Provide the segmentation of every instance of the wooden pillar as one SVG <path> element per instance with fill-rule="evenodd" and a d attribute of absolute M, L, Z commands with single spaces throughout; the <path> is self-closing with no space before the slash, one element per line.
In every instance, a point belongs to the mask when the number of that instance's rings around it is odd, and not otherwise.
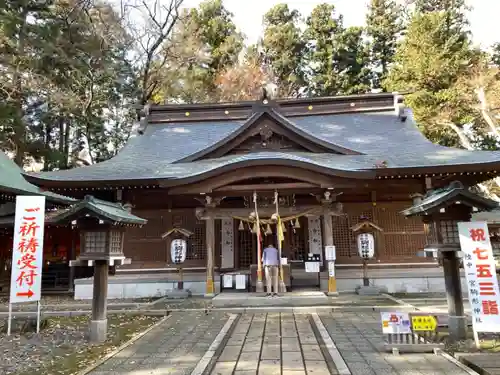
<path fill-rule="evenodd" d="M 324 206 L 323 210 L 322 219 L 323 245 L 325 247 L 334 245 L 333 236 L 333 228 L 332 217 L 327 206 Z M 338 295 L 337 288 L 335 270 L 335 261 L 327 261 L 328 265 L 328 295 Z"/>
<path fill-rule="evenodd" d="M 103 342 L 106 340 L 107 332 L 107 304 L 108 282 L 108 262 L 105 260 L 96 260 L 94 268 L 93 293 L 92 310 L 92 316 L 90 324 L 90 338 L 92 342 Z"/>
<path fill-rule="evenodd" d="M 68 263 L 69 265 L 72 260 L 75 260 L 76 256 L 76 242 L 75 237 L 77 233 L 77 230 L 71 224 L 71 245 L 68 254 Z M 74 289 L 75 269 L 75 268 L 76 267 L 70 267 L 69 271 L 68 284 L 68 291 L 73 293 Z"/>
<path fill-rule="evenodd" d="M 214 296 L 215 291 L 214 284 L 214 260 L 215 238 L 215 218 L 211 215 L 205 220 L 206 228 L 206 239 L 207 255 L 206 278 L 206 291 L 205 296 L 209 297 Z"/>

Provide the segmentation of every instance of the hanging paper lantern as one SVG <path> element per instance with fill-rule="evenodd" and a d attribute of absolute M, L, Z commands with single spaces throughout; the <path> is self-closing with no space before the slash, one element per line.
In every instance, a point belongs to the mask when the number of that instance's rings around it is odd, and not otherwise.
<path fill-rule="evenodd" d="M 266 229 L 265 234 L 267 235 L 271 235 L 272 233 L 272 232 L 271 228 L 269 224 L 268 223 Z"/>
<path fill-rule="evenodd" d="M 358 252 L 361 258 L 365 259 L 369 259 L 374 257 L 375 243 L 374 235 L 371 233 L 361 233 L 356 236 L 358 237 L 357 238 Z"/>
<path fill-rule="evenodd" d="M 299 229 L 301 228 L 300 223 L 298 219 L 298 217 L 295 221 L 295 225 L 293 226 L 298 229 Z"/>
<path fill-rule="evenodd" d="M 239 231 L 243 231 L 245 229 L 244 226 L 243 221 L 240 220 L 239 228 L 238 226 Z"/>

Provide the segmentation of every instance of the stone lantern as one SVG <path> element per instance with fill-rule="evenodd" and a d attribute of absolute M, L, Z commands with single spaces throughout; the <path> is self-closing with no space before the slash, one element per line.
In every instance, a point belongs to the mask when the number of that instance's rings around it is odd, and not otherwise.
<path fill-rule="evenodd" d="M 454 181 L 444 188 L 429 191 L 426 195 L 413 201 L 413 206 L 406 209 L 401 213 L 407 217 L 421 216 L 424 228 L 426 243 L 425 247 L 421 253 L 425 255 L 430 254 L 438 259 L 443 269 L 449 316 L 449 327 L 450 337 L 452 341 L 462 340 L 466 338 L 466 329 L 467 325 L 462 296 L 460 269 L 462 258 L 458 227 L 458 223 L 469 221 L 473 212 L 488 211 L 497 207 L 497 202 L 480 196 L 472 192 L 459 181 Z"/>
<path fill-rule="evenodd" d="M 86 196 L 84 200 L 73 206 L 69 210 L 57 216 L 57 222 L 70 221 L 78 228 L 80 236 L 80 254 L 76 260 L 70 262 L 70 266 L 94 266 L 92 312 L 90 327 L 90 339 L 94 342 L 102 342 L 106 340 L 107 330 L 107 302 L 108 280 L 108 270 L 110 266 L 118 266 L 130 263 L 130 259 L 126 258 L 123 252 L 124 236 L 127 227 L 145 225 L 147 221 L 130 213 L 128 209 L 120 204 L 99 200 L 91 196 Z"/>

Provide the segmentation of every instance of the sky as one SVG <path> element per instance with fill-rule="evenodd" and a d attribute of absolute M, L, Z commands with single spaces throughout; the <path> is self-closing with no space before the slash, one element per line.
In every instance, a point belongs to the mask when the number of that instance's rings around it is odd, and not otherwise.
<path fill-rule="evenodd" d="M 288 3 L 290 8 L 298 9 L 303 15 L 309 14 L 314 7 L 320 3 L 328 3 L 333 4 L 344 17 L 345 26 L 362 26 L 364 23 L 367 7 L 369 0 L 326 0 L 322 1 L 312 0 L 224 0 L 224 4 L 234 15 L 234 19 L 236 24 L 247 37 L 249 43 L 253 43 L 257 41 L 262 31 L 261 24 L 262 16 L 268 9 L 277 4 L 282 3 Z M 487 48 L 495 42 L 500 42 L 500 0 L 467 0 L 468 4 L 473 8 L 469 16 L 474 42 L 485 48 Z M 185 0 L 185 4 L 190 7 L 195 6 L 201 2 L 201 0 Z"/>

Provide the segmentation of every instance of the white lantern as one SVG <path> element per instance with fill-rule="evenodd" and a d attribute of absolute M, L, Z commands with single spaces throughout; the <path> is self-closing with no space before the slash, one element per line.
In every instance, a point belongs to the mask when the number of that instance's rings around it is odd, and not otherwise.
<path fill-rule="evenodd" d="M 172 262 L 176 264 L 179 264 L 184 262 L 186 258 L 187 248 L 187 244 L 186 240 L 182 239 L 174 239 L 171 243 L 171 250 L 170 248 Z"/>
<path fill-rule="evenodd" d="M 375 242 L 374 235 L 371 233 L 361 233 L 357 235 L 357 240 L 358 252 L 361 258 L 365 259 L 369 259 L 374 257 L 375 251 Z"/>

